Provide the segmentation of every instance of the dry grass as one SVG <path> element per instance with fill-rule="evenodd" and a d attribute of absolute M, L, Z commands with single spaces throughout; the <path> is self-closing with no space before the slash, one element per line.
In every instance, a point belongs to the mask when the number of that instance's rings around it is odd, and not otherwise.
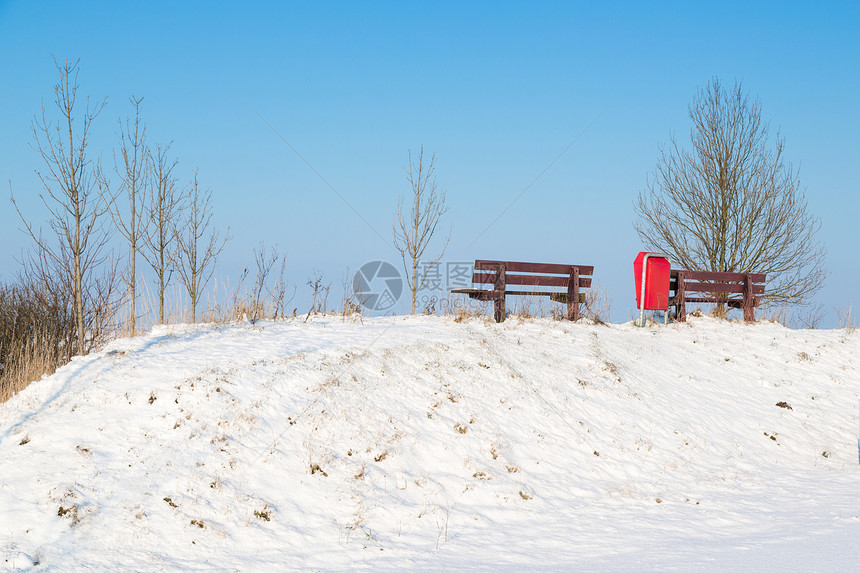
<path fill-rule="evenodd" d="M 5 401 L 45 374 L 50 374 L 70 359 L 69 349 L 75 348 L 74 329 L 70 300 L 52 296 L 43 289 L 39 289 L 21 280 L 18 284 L 0 286 L 0 401 Z"/>
<path fill-rule="evenodd" d="M 454 321 L 458 323 L 473 319 L 486 317 L 488 314 L 492 315 L 492 302 L 474 300 L 462 294 L 449 294 L 447 298 L 440 301 L 440 308 L 442 316 L 448 316 L 453 317 Z"/>
<path fill-rule="evenodd" d="M 856 328 L 856 317 L 853 315 L 850 303 L 845 309 L 837 309 L 837 315 L 839 320 L 840 328 L 847 330 L 845 331 L 853 332 Z"/>
<path fill-rule="evenodd" d="M 567 305 L 553 302 L 546 296 L 540 295 L 520 295 L 506 297 L 506 313 L 508 318 L 516 318 L 521 321 L 537 317 L 549 317 L 555 320 L 567 320 Z M 478 301 L 468 298 L 464 295 L 449 295 L 447 300 L 442 300 L 442 315 L 447 316 L 453 316 L 456 323 L 473 317 L 492 316 L 493 303 L 489 301 Z M 598 324 L 606 324 L 610 322 L 613 295 L 603 288 L 597 283 L 593 283 L 592 287 L 584 290 L 585 296 L 585 302 L 581 307 L 583 317 L 589 319 Z"/>
<path fill-rule="evenodd" d="M 586 300 L 583 315 L 598 324 L 608 324 L 611 320 L 611 308 L 614 297 L 614 293 L 609 293 L 606 288 L 595 280 L 593 280 L 591 287 L 585 290 Z"/>
<path fill-rule="evenodd" d="M 544 301 L 545 297 L 539 296 L 517 296 L 515 297 L 506 297 L 506 306 L 509 317 L 516 317 L 522 320 L 533 318 L 537 316 L 546 316 L 546 313 Z"/>
<path fill-rule="evenodd" d="M 38 380 L 44 375 L 49 375 L 54 373 L 58 367 L 62 365 L 56 358 L 56 354 L 50 346 L 37 342 L 32 349 L 28 349 L 17 356 L 7 364 L 3 364 L 3 369 L 0 373 L 0 403 L 7 401 L 34 381 Z"/>
<path fill-rule="evenodd" d="M 727 319 L 731 310 L 731 309 L 728 305 L 720 303 L 712 305 L 710 316 L 722 320 Z"/>
<path fill-rule="evenodd" d="M 462 308 L 457 310 L 456 314 L 454 316 L 454 322 L 459 323 L 463 322 L 469 318 L 471 314 L 465 309 Z"/>

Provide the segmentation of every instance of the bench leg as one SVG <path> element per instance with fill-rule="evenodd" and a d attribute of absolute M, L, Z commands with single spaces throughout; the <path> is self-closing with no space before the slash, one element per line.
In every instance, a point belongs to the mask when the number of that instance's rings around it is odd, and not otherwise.
<path fill-rule="evenodd" d="M 496 299 L 494 305 L 494 316 L 495 322 L 499 323 L 505 321 L 505 304 L 504 295 L 500 296 L 502 297 Z"/>
<path fill-rule="evenodd" d="M 746 274 L 744 281 L 743 300 L 743 310 L 745 322 L 755 322 L 755 313 L 753 303 L 752 283 L 749 274 Z"/>
<path fill-rule="evenodd" d="M 505 304 L 506 276 L 506 266 L 503 264 L 498 267 L 494 285 L 494 316 L 496 323 L 504 322 L 506 313 Z"/>
<path fill-rule="evenodd" d="M 568 309 L 567 318 L 571 321 L 578 321 L 580 317 L 579 304 L 579 271 L 578 267 L 573 267 L 570 276 L 568 286 Z"/>

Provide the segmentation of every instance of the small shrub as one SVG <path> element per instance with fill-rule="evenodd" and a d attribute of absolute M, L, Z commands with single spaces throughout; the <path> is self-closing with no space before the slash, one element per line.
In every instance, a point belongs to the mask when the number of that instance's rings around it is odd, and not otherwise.
<path fill-rule="evenodd" d="M 254 513 L 255 517 L 256 517 L 267 522 L 271 522 L 271 511 L 266 504 L 262 510 L 255 510 Z"/>
<path fill-rule="evenodd" d="M 306 284 L 311 290 L 312 298 L 312 302 L 305 320 L 306 323 L 312 314 L 325 314 L 327 311 L 327 302 L 331 287 L 331 283 L 324 284 L 323 274 L 315 269 L 313 276 L 307 279 Z"/>
<path fill-rule="evenodd" d="M 319 464 L 312 464 L 310 468 L 311 470 L 311 474 L 314 474 L 318 472 L 322 474 L 324 477 L 328 477 L 328 474 L 321 468 Z"/>
<path fill-rule="evenodd" d="M 77 524 L 79 520 L 78 515 L 78 506 L 73 504 L 68 507 L 59 506 L 57 515 L 60 517 L 67 517 L 71 519 L 73 525 Z"/>
<path fill-rule="evenodd" d="M 22 278 L 17 284 L 0 284 L 0 403 L 7 400 L 45 374 L 52 374 L 56 369 L 69 361 L 71 357 L 71 350 L 77 346 L 73 319 L 71 299 L 59 285 L 36 285 Z"/>
<path fill-rule="evenodd" d="M 796 313 L 795 322 L 800 326 L 806 329 L 818 329 L 820 326 L 824 318 L 823 308 L 821 304 L 812 305 Z"/>

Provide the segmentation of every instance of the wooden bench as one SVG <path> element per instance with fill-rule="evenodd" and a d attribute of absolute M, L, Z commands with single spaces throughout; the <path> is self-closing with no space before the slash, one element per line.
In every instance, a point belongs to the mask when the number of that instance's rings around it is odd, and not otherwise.
<path fill-rule="evenodd" d="M 759 295 L 764 293 L 765 274 L 697 271 L 683 270 L 671 270 L 670 275 L 670 287 L 669 306 L 675 306 L 676 312 L 675 321 L 686 322 L 686 303 L 697 303 L 725 304 L 730 307 L 743 309 L 745 322 L 755 322 L 755 307 L 759 305 Z M 692 297 L 687 293 L 695 293 Z"/>
<path fill-rule="evenodd" d="M 548 296 L 551 300 L 568 306 L 567 319 L 577 321 L 581 316 L 579 305 L 585 302 L 585 293 L 581 290 L 591 286 L 591 278 L 583 278 L 593 274 L 593 266 L 483 260 L 476 260 L 472 283 L 493 285 L 491 290 L 472 288 L 451 289 L 452 293 L 467 294 L 470 298 L 485 301 L 494 301 L 494 317 L 497 323 L 505 320 L 505 300 L 507 295 L 540 296 Z M 539 287 L 543 290 L 508 290 L 509 285 Z"/>

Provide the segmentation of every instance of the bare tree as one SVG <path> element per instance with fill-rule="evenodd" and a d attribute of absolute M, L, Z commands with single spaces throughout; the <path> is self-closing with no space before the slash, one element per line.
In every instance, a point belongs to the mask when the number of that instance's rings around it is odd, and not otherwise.
<path fill-rule="evenodd" d="M 286 256 L 279 253 L 277 245 L 273 246 L 269 252 L 261 241 L 259 249 L 254 249 L 253 253 L 257 270 L 251 294 L 251 302 L 252 315 L 249 320 L 253 323 L 262 318 L 269 316 L 273 319 L 278 319 L 284 313 L 284 305 L 289 303 L 293 298 L 285 299 L 287 287 L 285 282 Z M 267 311 L 267 300 L 271 307 Z"/>
<path fill-rule="evenodd" d="M 245 279 L 250 275 L 247 266 L 240 275 L 232 302 L 233 309 L 231 313 L 233 320 L 246 319 L 252 324 L 260 320 L 268 318 L 277 319 L 282 317 L 284 313 L 284 308 L 293 298 L 286 299 L 287 286 L 285 281 L 286 261 L 286 256 L 279 253 L 277 245 L 268 250 L 262 241 L 259 247 L 252 250 L 257 271 L 250 292 L 246 293 L 243 287 Z"/>
<path fill-rule="evenodd" d="M 411 314 L 415 315 L 415 306 L 417 294 L 424 286 L 430 271 L 442 258 L 450 240 L 450 231 L 438 257 L 428 262 L 424 261 L 424 254 L 436 232 L 439 221 L 448 210 L 445 204 L 446 194 L 438 192 L 435 174 L 435 155 L 431 156 L 429 163 L 425 165 L 423 147 L 420 147 L 416 163 L 409 151 L 409 166 L 405 169 L 411 190 L 408 212 L 404 213 L 404 198 L 398 201 L 394 231 L 394 245 L 402 257 L 407 284 L 411 294 Z"/>
<path fill-rule="evenodd" d="M 200 193 L 196 170 L 193 179 L 189 186 L 183 211 L 187 214 L 186 221 L 174 228 L 175 239 L 177 244 L 175 267 L 191 303 L 192 321 L 196 323 L 196 309 L 201 295 L 214 271 L 215 263 L 229 237 L 229 228 L 223 239 L 215 229 L 210 229 L 212 213 L 210 190 Z"/>
<path fill-rule="evenodd" d="M 176 235 L 172 226 L 181 209 L 181 197 L 176 188 L 176 180 L 173 171 L 178 162 L 168 158 L 171 145 L 162 146 L 157 144 L 155 150 L 155 156 L 150 158 L 149 164 L 151 171 L 150 175 L 154 191 L 150 194 L 150 203 L 145 207 L 150 226 L 150 231 L 146 238 L 146 248 L 141 250 L 141 254 L 156 273 L 159 302 L 159 323 L 165 324 L 165 292 L 171 277 L 168 272 L 175 254 Z"/>
<path fill-rule="evenodd" d="M 286 254 L 279 255 L 276 246 L 273 250 L 271 261 L 277 264 L 277 274 L 275 275 L 271 285 L 266 287 L 268 297 L 272 305 L 272 309 L 271 318 L 277 320 L 286 316 L 286 308 L 291 302 L 295 296 L 296 286 L 292 294 L 288 299 L 286 295 L 288 288 L 286 280 Z M 258 266 L 260 261 L 264 261 L 261 249 L 261 253 L 258 259 Z"/>
<path fill-rule="evenodd" d="M 111 214 L 115 225 L 120 234 L 128 241 L 129 250 L 127 267 L 122 277 L 127 287 L 130 318 L 129 327 L 132 337 L 137 331 L 136 298 L 136 258 L 146 240 L 148 219 L 144 217 L 149 185 L 149 154 L 146 145 L 146 128 L 140 122 L 140 104 L 142 99 L 131 96 L 130 100 L 135 109 L 135 116 L 133 126 L 126 120 L 125 126 L 119 121 L 121 146 L 120 151 L 122 162 L 120 166 L 114 157 L 115 169 L 121 180 L 118 196 L 125 195 L 128 201 L 128 211 L 125 216 L 114 199 L 111 203 Z M 106 181 L 103 187 L 107 188 Z"/>
<path fill-rule="evenodd" d="M 763 301 L 785 305 L 804 305 L 820 289 L 827 274 L 823 266 L 825 249 L 815 237 L 822 223 L 810 213 L 796 170 L 784 162 L 784 139 L 778 135 L 771 143 L 768 123 L 762 121 L 760 100 L 751 101 L 738 81 L 732 90 L 725 90 L 716 77 L 699 93 L 689 108 L 692 149 L 682 149 L 673 135 L 669 147 L 662 147 L 655 173 L 633 207 L 639 218 L 633 225 L 647 249 L 665 252 L 687 269 L 723 272 L 758 272 L 767 274 L 767 286 Z"/>
<path fill-rule="evenodd" d="M 330 291 L 331 283 L 325 284 L 322 272 L 314 269 L 313 273 L 313 277 L 309 277 L 305 283 L 311 288 L 312 296 L 312 301 L 308 312 L 305 319 L 306 323 L 311 315 L 319 313 L 325 314 L 327 311 L 327 301 Z"/>
<path fill-rule="evenodd" d="M 60 78 L 54 89 L 54 102 L 60 113 L 60 120 L 55 123 L 48 120 L 44 103 L 40 115 L 33 122 L 35 145 L 45 164 L 47 171 L 37 173 L 45 191 L 40 197 L 49 215 L 48 225 L 56 240 L 56 244 L 46 238 L 24 217 L 13 195 L 12 200 L 28 235 L 34 240 L 35 248 L 24 267 L 30 279 L 42 282 L 48 288 L 64 288 L 71 294 L 75 329 L 75 340 L 70 342 L 79 354 L 85 354 L 100 338 L 112 317 L 115 282 L 115 265 L 107 248 L 109 236 L 103 226 L 103 217 L 108 211 L 108 199 L 97 189 L 95 172 L 86 153 L 91 125 L 106 104 L 105 100 L 91 105 L 88 99 L 83 117 L 79 123 L 75 115 L 76 98 L 78 89 L 78 62 L 61 64 L 54 59 Z M 107 272 L 99 275 L 97 270 L 107 263 Z M 52 293 L 59 298 L 61 293 Z"/>

